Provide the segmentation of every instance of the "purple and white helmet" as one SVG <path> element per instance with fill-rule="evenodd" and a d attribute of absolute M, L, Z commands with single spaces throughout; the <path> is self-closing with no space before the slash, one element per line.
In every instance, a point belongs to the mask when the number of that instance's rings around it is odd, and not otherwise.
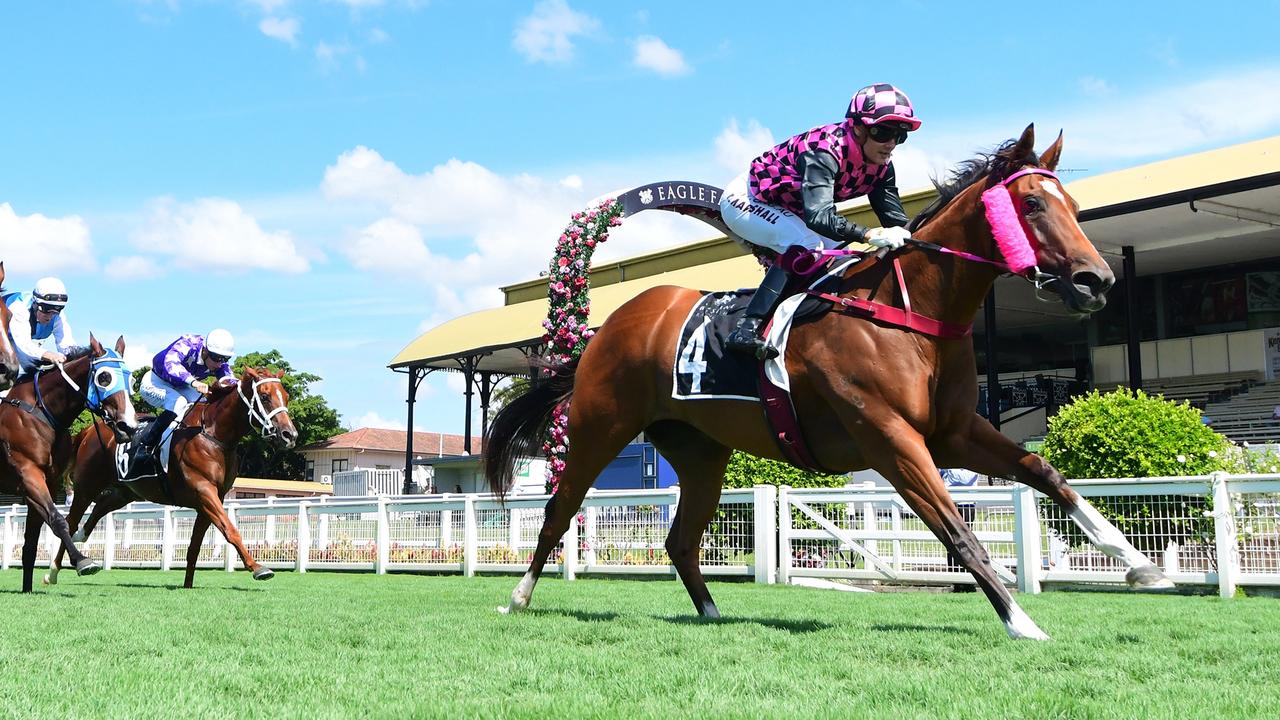
<path fill-rule="evenodd" d="M 909 130 L 917 130 L 922 122 L 915 116 L 913 107 L 907 95 L 893 85 L 885 83 L 878 83 L 860 89 L 854 96 L 845 117 L 866 125 L 875 125 L 889 120 L 907 124 Z"/>

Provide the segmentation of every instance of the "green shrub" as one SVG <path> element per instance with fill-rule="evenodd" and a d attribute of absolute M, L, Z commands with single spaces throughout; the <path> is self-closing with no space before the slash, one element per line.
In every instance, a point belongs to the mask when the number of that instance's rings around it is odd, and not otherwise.
<path fill-rule="evenodd" d="M 1179 403 L 1122 388 L 1104 395 L 1093 391 L 1074 400 L 1050 420 L 1042 451 L 1043 456 L 1069 479 L 1162 477 L 1210 474 L 1215 471 L 1246 472 L 1254 459 L 1246 452 L 1201 422 L 1201 412 L 1184 401 Z M 1211 498 L 1187 495 L 1177 499 L 1178 508 L 1170 507 L 1167 500 L 1144 495 L 1090 498 L 1090 502 L 1145 552 L 1160 552 L 1171 541 L 1206 540 L 1212 537 Z M 1070 545 L 1080 545 L 1087 540 L 1072 522 L 1054 523 Z"/>

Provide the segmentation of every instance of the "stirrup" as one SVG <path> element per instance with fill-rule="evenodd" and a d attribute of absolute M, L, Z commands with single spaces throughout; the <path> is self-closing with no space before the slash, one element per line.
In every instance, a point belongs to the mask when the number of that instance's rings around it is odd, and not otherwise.
<path fill-rule="evenodd" d="M 726 347 L 731 350 L 752 355 L 761 361 L 779 356 L 778 350 L 762 338 L 753 334 L 746 339 L 733 337 L 740 331 L 747 332 L 739 328 L 726 339 Z"/>

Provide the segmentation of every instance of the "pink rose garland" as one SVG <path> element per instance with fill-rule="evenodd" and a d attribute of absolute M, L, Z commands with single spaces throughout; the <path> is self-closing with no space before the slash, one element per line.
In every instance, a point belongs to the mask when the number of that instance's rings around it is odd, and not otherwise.
<path fill-rule="evenodd" d="M 609 229 L 621 224 L 622 206 L 610 197 L 591 209 L 575 214 L 557 242 L 556 251 L 550 264 L 548 282 L 549 305 L 548 318 L 542 322 L 545 331 L 543 340 L 547 345 L 547 359 L 553 363 L 564 363 L 579 357 L 594 333 L 588 326 L 590 285 L 589 274 L 591 257 L 596 247 L 607 240 Z M 564 457 L 568 450 L 567 425 L 567 402 L 554 409 L 549 435 L 543 446 L 543 451 L 548 460 L 547 482 L 548 492 L 555 493 L 565 466 Z"/>

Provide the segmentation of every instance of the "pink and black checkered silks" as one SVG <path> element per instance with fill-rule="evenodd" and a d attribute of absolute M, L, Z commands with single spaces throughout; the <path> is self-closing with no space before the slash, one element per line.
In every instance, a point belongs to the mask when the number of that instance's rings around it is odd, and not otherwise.
<path fill-rule="evenodd" d="M 835 179 L 834 200 L 841 201 L 869 194 L 888 171 L 889 165 L 878 165 L 865 162 L 861 149 L 845 123 L 819 126 L 792 138 L 765 152 L 751 163 L 749 171 L 750 192 L 755 199 L 803 215 L 801 188 L 803 180 L 797 168 L 797 160 L 800 154 L 814 150 L 826 151 L 836 158 L 839 170 Z"/>
<path fill-rule="evenodd" d="M 906 94 L 892 85 L 884 83 L 877 83 L 859 90 L 852 99 L 846 117 L 854 119 L 867 125 L 872 125 L 891 120 L 906 123 L 910 130 L 918 129 L 921 122 L 915 115 L 911 101 Z"/>

